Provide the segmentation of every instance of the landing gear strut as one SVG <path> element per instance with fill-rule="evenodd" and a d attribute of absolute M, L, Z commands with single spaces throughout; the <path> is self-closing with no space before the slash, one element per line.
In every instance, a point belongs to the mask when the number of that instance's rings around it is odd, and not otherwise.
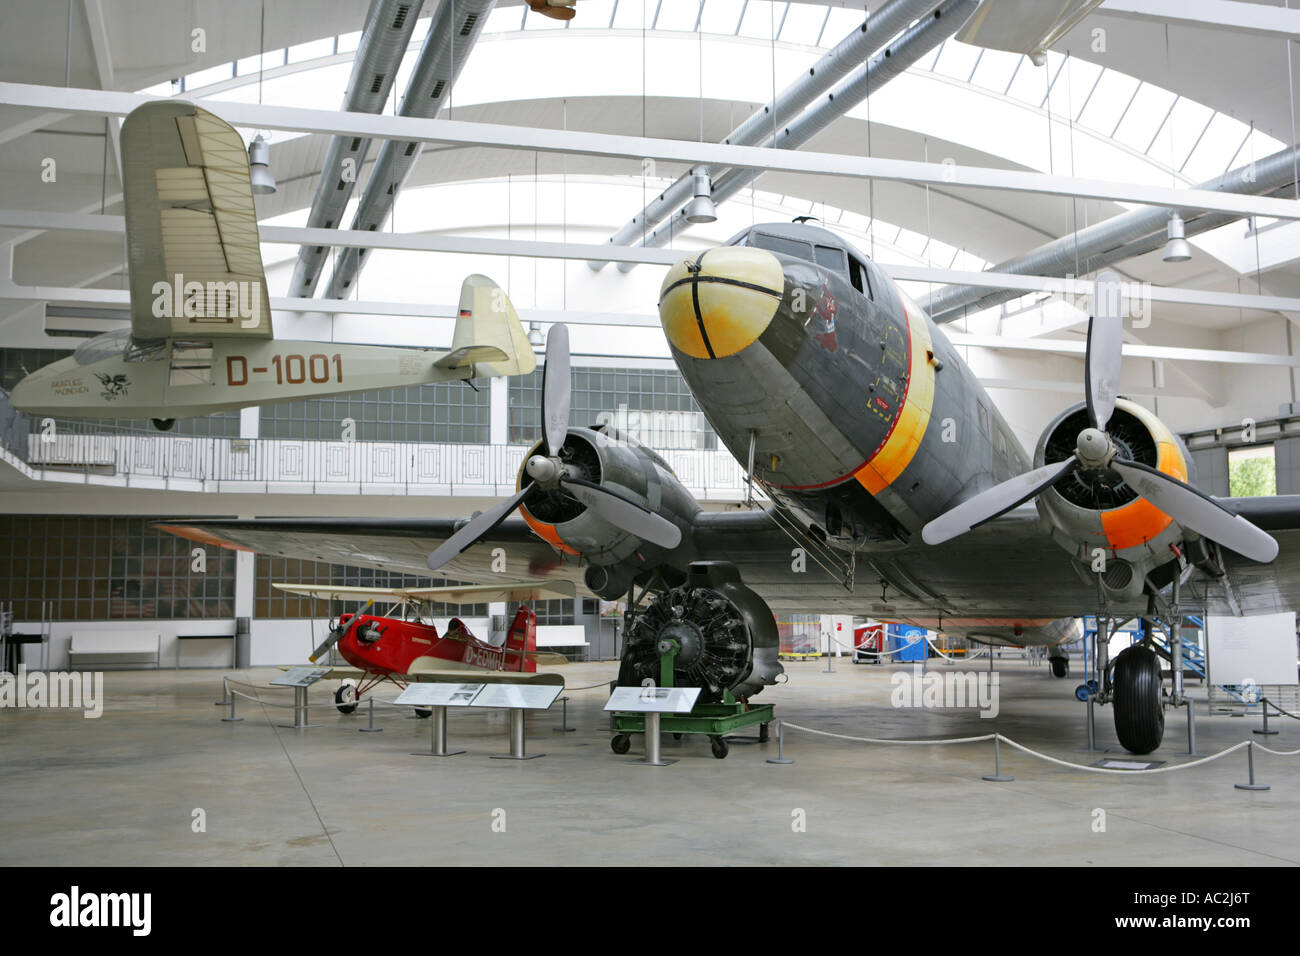
<path fill-rule="evenodd" d="M 1068 676 L 1069 672 L 1069 659 L 1065 657 L 1050 657 L 1051 674 L 1055 678 L 1064 678 Z"/>
<path fill-rule="evenodd" d="M 354 713 L 359 705 L 355 685 L 345 683 L 336 690 L 334 696 L 334 701 L 339 712 L 346 715 Z"/>

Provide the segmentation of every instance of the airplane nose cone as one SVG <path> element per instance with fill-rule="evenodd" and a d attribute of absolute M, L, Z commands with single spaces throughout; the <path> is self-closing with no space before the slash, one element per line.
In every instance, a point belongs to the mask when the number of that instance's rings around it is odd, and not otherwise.
<path fill-rule="evenodd" d="M 775 255 L 764 249 L 740 246 L 725 246 L 710 249 L 681 260 L 670 269 L 661 288 L 659 308 L 662 325 L 669 341 L 676 350 L 697 359 L 721 358 L 740 352 L 759 338 L 769 325 L 783 297 L 785 281 L 782 267 Z"/>

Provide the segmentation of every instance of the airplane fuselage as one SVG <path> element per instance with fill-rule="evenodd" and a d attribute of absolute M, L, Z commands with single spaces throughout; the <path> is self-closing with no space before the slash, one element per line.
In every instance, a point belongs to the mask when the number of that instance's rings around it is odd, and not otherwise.
<path fill-rule="evenodd" d="M 26 376 L 15 388 L 10 401 L 17 409 L 35 414 L 87 418 L 185 418 L 266 403 L 299 400 L 327 395 L 470 378 L 473 368 L 441 369 L 433 364 L 447 353 L 442 350 L 235 337 L 190 341 L 166 340 L 149 349 L 132 346 L 125 330 L 91 340 L 71 355 Z"/>
<path fill-rule="evenodd" d="M 916 534 L 926 521 L 979 490 L 1028 469 L 1028 458 L 979 382 L 936 326 L 872 263 L 826 230 L 800 225 L 756 226 L 735 244 L 708 250 L 673 268 L 664 284 L 659 307 L 675 360 L 712 427 L 743 466 L 752 459 L 754 476 L 772 496 L 842 543 L 896 541 Z"/>

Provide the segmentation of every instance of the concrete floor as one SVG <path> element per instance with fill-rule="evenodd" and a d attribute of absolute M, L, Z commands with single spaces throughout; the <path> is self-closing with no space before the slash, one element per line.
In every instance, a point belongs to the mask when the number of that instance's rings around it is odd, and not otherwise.
<path fill-rule="evenodd" d="M 108 672 L 104 717 L 89 721 L 73 711 L 0 710 L 0 865 L 660 864 L 1182 864 L 1239 866 L 1300 863 L 1300 757 L 1256 756 L 1257 775 L 1270 792 L 1234 790 L 1247 777 L 1244 752 L 1183 772 L 1133 777 L 1092 774 L 1052 765 L 1003 748 L 1003 767 L 1016 781 L 996 784 L 980 779 L 993 768 L 991 743 L 938 747 L 885 747 L 789 732 L 786 751 L 795 765 L 768 765 L 777 744 L 734 743 L 726 761 L 712 758 L 706 739 L 664 740 L 664 755 L 681 761 L 665 769 L 630 763 L 642 753 L 640 737 L 627 757 L 611 753 L 602 689 L 570 692 L 568 734 L 559 734 L 560 708 L 528 717 L 528 749 L 547 756 L 522 763 L 488 759 L 507 748 L 505 714 L 465 710 L 450 714 L 450 743 L 469 752 L 449 759 L 411 756 L 429 745 L 429 724 L 380 708 L 381 734 L 362 734 L 363 712 L 346 718 L 327 705 L 311 711 L 320 728 L 299 732 L 274 727 L 290 713 L 240 700 L 241 723 L 222 723 L 217 706 L 221 671 Z M 890 667 L 856 666 L 840 659 L 831 675 L 822 662 L 787 663 L 790 681 L 762 694 L 790 722 L 851 735 L 909 738 L 1001 733 L 1067 761 L 1085 763 L 1083 708 L 1071 695 L 1076 679 L 1057 680 L 1019 660 L 1001 661 L 1001 714 L 990 721 L 970 711 L 891 708 Z M 1199 749 L 1210 753 L 1251 737 L 1258 720 L 1205 715 L 1198 709 Z M 613 676 L 616 664 L 582 664 L 562 669 L 574 688 Z M 1171 720 L 1158 759 L 1180 763 L 1185 743 L 1181 710 Z M 1257 739 L 1276 749 L 1300 748 L 1300 722 L 1278 719 L 1279 736 Z M 1099 743 L 1117 751 L 1108 707 L 1098 714 Z M 191 831 L 195 808 L 206 812 L 206 832 Z M 276 672 L 262 668 L 241 676 L 262 684 Z M 1106 811 L 1106 832 L 1093 830 L 1097 807 Z M 333 690 L 319 685 L 312 697 L 323 705 Z M 265 699 L 289 700 L 287 691 L 266 690 Z M 798 810 L 806 819 L 806 832 L 794 832 Z"/>

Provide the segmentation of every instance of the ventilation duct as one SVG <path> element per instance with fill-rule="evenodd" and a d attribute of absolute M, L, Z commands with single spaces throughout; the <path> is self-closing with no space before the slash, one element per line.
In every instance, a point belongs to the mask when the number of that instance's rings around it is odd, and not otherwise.
<path fill-rule="evenodd" d="M 774 129 L 794 118 L 809 104 L 824 93 L 917 18 L 933 10 L 937 0 L 890 0 L 789 85 L 767 105 L 757 110 L 731 132 L 722 142 L 733 145 L 757 145 L 770 141 Z M 611 245 L 628 245 L 646 236 L 652 227 L 670 215 L 691 197 L 694 184 L 693 171 L 682 176 L 609 239 Z M 708 175 L 715 180 L 726 171 L 726 167 L 706 167 Z M 587 265 L 598 272 L 604 265 L 604 261 L 590 260 Z"/>
<path fill-rule="evenodd" d="M 495 4 L 495 0 L 442 0 L 433 19 L 399 107 L 401 116 L 432 118 L 442 109 Z M 380 148 L 360 200 L 351 229 L 377 231 L 391 212 L 396 196 L 421 155 L 423 143 L 387 139 Z M 338 252 L 334 271 L 326 295 L 332 298 L 345 298 L 352 290 L 364 260 L 365 249 L 349 248 Z"/>
<path fill-rule="evenodd" d="M 778 130 L 774 145 L 780 149 L 798 149 L 837 118 L 906 70 L 958 30 L 980 4 L 981 0 L 945 0 L 932 14 L 919 21 L 796 119 Z M 759 169 L 733 169 L 714 182 L 713 197 L 714 203 L 721 203 L 753 181 L 763 171 Z M 668 222 L 645 239 L 644 246 L 662 246 L 689 225 L 683 212 L 678 212 Z M 629 271 L 633 264 L 619 263 L 620 270 Z"/>
<path fill-rule="evenodd" d="M 1068 274 L 1083 274 L 1160 249 L 1166 242 L 1170 210 L 1156 206 L 1129 211 L 1046 244 L 1030 252 L 989 267 L 987 271 L 1023 275 L 1062 277 Z M 1269 195 L 1294 186 L 1300 149 L 1284 149 L 1263 159 L 1229 171 L 1196 187 L 1203 190 L 1248 195 Z M 1023 290 L 1000 290 L 989 292 L 985 287 L 954 285 L 937 290 L 924 304 L 936 324 L 948 322 L 1024 295 Z M 1237 214 L 1201 212 L 1183 209 L 1184 236 L 1194 236 L 1242 218 Z"/>
<path fill-rule="evenodd" d="M 341 111 L 380 113 L 390 92 L 401 60 L 409 44 L 423 0 L 372 0 L 365 22 Z M 333 228 L 341 219 L 361 170 L 371 140 L 353 136 L 334 136 L 329 143 L 307 224 L 311 228 Z M 307 297 L 313 296 L 325 258 L 325 247 L 302 246 L 287 290 L 289 295 Z"/>

